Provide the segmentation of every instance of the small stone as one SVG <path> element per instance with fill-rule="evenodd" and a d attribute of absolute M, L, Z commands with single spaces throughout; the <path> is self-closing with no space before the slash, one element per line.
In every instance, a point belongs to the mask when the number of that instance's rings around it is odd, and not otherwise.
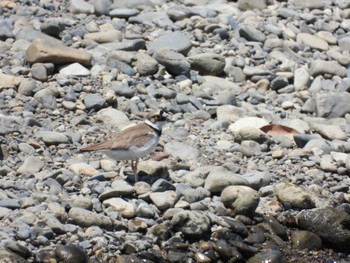
<path fill-rule="evenodd" d="M 90 70 L 89 70 L 80 64 L 78 63 L 73 63 L 73 64 L 66 66 L 60 69 L 59 73 L 63 75 L 68 76 L 85 77 L 91 75 Z"/>
<path fill-rule="evenodd" d="M 257 192 L 251 188 L 246 186 L 231 185 L 227 187 L 222 191 L 220 199 L 225 205 L 227 207 L 231 208 L 236 215 L 238 214 L 242 215 L 253 216 L 257 207 L 259 203 L 259 196 Z"/>
<path fill-rule="evenodd" d="M 161 210 L 166 210 L 166 209 L 174 207 L 176 194 L 175 191 L 167 190 L 169 191 L 161 192 L 150 193 L 150 198 L 157 208 Z"/>
<path fill-rule="evenodd" d="M 22 165 L 18 168 L 17 173 L 22 174 L 27 174 L 25 173 L 34 174 L 38 172 L 44 167 L 44 163 L 39 156 L 31 156 L 27 157 Z"/>
<path fill-rule="evenodd" d="M 293 207 L 305 209 L 309 209 L 315 207 L 315 204 L 310 195 L 303 190 L 302 188 L 295 185 L 291 183 L 282 182 L 275 185 L 274 188 L 277 198 L 282 202 L 286 202 L 290 203 Z"/>
<path fill-rule="evenodd" d="M 220 192 L 225 188 L 228 186 L 233 185 L 248 185 L 248 181 L 239 175 L 236 174 L 230 171 L 223 167 L 215 167 L 210 170 L 210 171 L 206 179 L 205 178 L 205 183 L 204 188 L 211 192 L 212 193 L 216 193 Z"/>
<path fill-rule="evenodd" d="M 111 198 L 104 201 L 103 202 L 104 205 L 108 207 L 110 207 L 119 212 L 123 217 L 130 218 L 134 217 L 136 213 L 136 209 L 135 205 L 122 199 L 123 198 Z"/>

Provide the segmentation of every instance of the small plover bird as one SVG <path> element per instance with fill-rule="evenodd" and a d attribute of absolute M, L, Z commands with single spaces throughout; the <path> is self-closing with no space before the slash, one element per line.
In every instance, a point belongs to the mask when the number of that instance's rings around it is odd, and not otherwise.
<path fill-rule="evenodd" d="M 162 131 L 162 127 L 166 118 L 166 114 L 161 110 L 157 110 L 150 113 L 143 123 L 138 124 L 127 128 L 106 141 L 88 146 L 80 149 L 80 152 L 102 151 L 102 152 L 112 159 L 117 160 L 131 160 L 131 167 L 135 177 L 135 182 L 138 182 L 137 171 L 137 165 L 140 158 L 149 154 L 155 149 L 159 142 Z"/>

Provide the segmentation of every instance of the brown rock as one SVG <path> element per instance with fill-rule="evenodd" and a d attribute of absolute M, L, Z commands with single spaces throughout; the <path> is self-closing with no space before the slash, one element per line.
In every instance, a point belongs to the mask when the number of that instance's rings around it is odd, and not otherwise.
<path fill-rule="evenodd" d="M 50 62 L 56 64 L 64 64 L 77 62 L 87 66 L 91 65 L 91 61 L 92 57 L 91 54 L 85 51 L 65 46 L 61 43 L 57 41 L 53 41 L 46 39 L 37 39 L 30 45 L 26 51 L 25 60 L 30 63 L 44 62 Z"/>
<path fill-rule="evenodd" d="M 9 75 L 7 74 L 0 73 L 0 90 L 4 89 L 5 88 L 12 88 L 19 85 L 21 81 L 21 77 Z"/>

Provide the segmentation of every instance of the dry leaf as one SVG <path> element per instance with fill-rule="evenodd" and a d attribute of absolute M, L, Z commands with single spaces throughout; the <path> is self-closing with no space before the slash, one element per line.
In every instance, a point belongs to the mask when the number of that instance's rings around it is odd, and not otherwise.
<path fill-rule="evenodd" d="M 266 125 L 260 128 L 263 132 L 272 137 L 275 136 L 285 136 L 291 139 L 292 140 L 294 140 L 293 137 L 295 134 L 299 134 L 301 133 L 296 130 L 287 126 L 282 125 L 278 125 L 270 124 L 271 125 Z"/>

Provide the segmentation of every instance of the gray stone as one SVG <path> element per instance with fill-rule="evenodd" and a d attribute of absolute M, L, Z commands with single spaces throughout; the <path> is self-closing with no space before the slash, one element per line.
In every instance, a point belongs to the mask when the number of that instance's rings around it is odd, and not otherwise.
<path fill-rule="evenodd" d="M 15 253 L 7 250 L 3 248 L 0 248 L 0 257 L 1 259 L 4 263 L 7 262 L 25 263 L 29 262 L 26 259 Z"/>
<path fill-rule="evenodd" d="M 181 211 L 177 213 L 176 213 L 171 220 L 171 224 L 175 230 L 180 232 L 186 236 L 191 237 L 195 237 L 197 238 L 205 234 L 209 231 L 210 225 L 210 220 L 205 214 L 205 213 L 198 211 Z"/>
<path fill-rule="evenodd" d="M 348 36 L 344 37 L 340 39 L 339 38 L 338 44 L 341 50 L 346 51 L 350 51 L 350 37 Z"/>
<path fill-rule="evenodd" d="M 312 48 L 320 50 L 325 51 L 329 49 L 329 47 L 328 43 L 324 40 L 316 36 L 306 33 L 299 33 L 297 36 L 297 41 L 303 44 Z"/>
<path fill-rule="evenodd" d="M 247 186 L 232 185 L 227 187 L 223 190 L 221 194 L 220 199 L 224 204 L 227 207 L 232 209 L 235 215 L 240 215 L 253 216 L 257 207 L 259 203 L 259 196 L 257 192 L 253 189 Z"/>
<path fill-rule="evenodd" d="M 267 172 L 251 171 L 241 175 L 241 177 L 247 180 L 248 182 L 247 186 L 248 186 L 254 189 L 254 190 L 258 190 L 262 187 L 269 185 L 271 181 L 271 174 Z"/>
<path fill-rule="evenodd" d="M 176 192 L 171 190 L 166 190 L 168 191 L 160 192 L 155 192 L 150 194 L 150 198 L 151 200 L 158 209 L 162 211 L 174 207 L 176 195 Z"/>
<path fill-rule="evenodd" d="M 17 173 L 22 174 L 28 173 L 30 174 L 34 174 L 38 172 L 44 167 L 44 163 L 39 156 L 30 156 L 28 157 L 27 157 L 22 165 L 18 168 Z"/>
<path fill-rule="evenodd" d="M 312 126 L 313 126 L 314 130 L 318 133 L 324 138 L 328 140 L 346 140 L 347 138 L 346 133 L 337 125 L 330 125 L 314 123 Z"/>
<path fill-rule="evenodd" d="M 138 15 L 140 12 L 140 11 L 136 9 L 126 8 L 116 8 L 118 9 L 114 9 L 109 12 L 109 16 L 113 17 L 124 18 L 130 18 L 130 17 Z"/>
<path fill-rule="evenodd" d="M 50 145 L 65 144 L 70 143 L 70 140 L 68 136 L 64 134 L 59 132 L 49 131 L 40 131 L 36 134 L 36 138 L 37 138 L 43 141 L 45 144 Z"/>
<path fill-rule="evenodd" d="M 317 116 L 322 117 L 328 118 L 332 118 L 343 117 L 345 114 L 350 113 L 350 104 L 348 103 L 350 99 L 350 94 L 347 92 L 339 92 L 335 93 L 321 93 L 316 95 L 316 100 Z"/>
<path fill-rule="evenodd" d="M 106 101 L 100 94 L 89 94 L 84 97 L 84 103 L 87 109 L 100 109 L 105 105 Z"/>
<path fill-rule="evenodd" d="M 322 60 L 318 59 L 320 60 L 315 60 L 311 61 L 308 65 L 310 75 L 314 77 L 325 74 L 336 75 L 334 76 L 345 77 L 346 75 L 346 68 L 340 65 L 336 62 L 334 61 L 328 61 Z"/>
<path fill-rule="evenodd" d="M 170 32 L 172 33 L 167 33 L 157 38 L 152 42 L 150 44 L 148 47 L 148 51 L 152 54 L 156 52 L 166 48 L 167 49 L 172 50 L 185 56 L 187 55 L 190 50 L 192 46 L 192 43 L 189 37 L 188 37 L 184 34 L 180 32 Z"/>
<path fill-rule="evenodd" d="M 176 76 L 179 75 L 189 75 L 189 74 L 191 67 L 190 63 L 186 60 L 185 56 L 175 51 L 167 49 L 163 49 L 156 51 L 153 56 L 156 61 L 165 67 L 168 72 Z"/>
<path fill-rule="evenodd" d="M 142 12 L 136 16 L 130 17 L 129 20 L 130 23 L 146 24 L 149 26 L 158 26 L 156 27 L 167 29 L 176 27 L 173 22 L 168 16 L 165 12 L 161 12 L 160 10 L 156 12 L 150 11 L 146 12 Z M 141 5 L 144 4 L 143 1 Z M 164 43 L 165 44 L 169 42 Z"/>
<path fill-rule="evenodd" d="M 303 8 L 314 9 L 323 9 L 325 5 L 323 1 L 313 0 L 306 0 L 308 1 L 302 0 L 294 0 L 293 4 L 295 5 L 293 6 L 298 6 Z"/>
<path fill-rule="evenodd" d="M 237 4 L 240 9 L 244 11 L 257 9 L 261 10 L 266 8 L 267 7 L 266 0 L 259 0 L 255 1 L 245 0 L 238 0 Z"/>
<path fill-rule="evenodd" d="M 20 84 L 18 88 L 18 93 L 26 96 L 30 96 L 34 93 L 34 89 L 37 87 L 37 82 L 33 79 L 23 79 Z"/>
<path fill-rule="evenodd" d="M 223 167 L 215 167 L 210 170 L 210 171 L 206 179 L 205 178 L 205 183 L 204 188 L 212 193 L 219 193 L 225 188 L 228 186 L 235 185 L 247 185 L 250 183 L 246 179 L 239 175 L 234 173 Z"/>
<path fill-rule="evenodd" d="M 240 27 L 239 32 L 240 36 L 244 38 L 249 41 L 264 42 L 266 39 L 266 37 L 261 31 L 254 27 L 250 25 L 245 24 L 241 24 Z"/>
<path fill-rule="evenodd" d="M 71 220 L 76 224 L 82 227 L 98 226 L 102 228 L 108 229 L 112 229 L 114 225 L 114 221 L 111 218 L 82 208 L 74 207 L 69 210 L 68 215 Z"/>
<path fill-rule="evenodd" d="M 142 53 L 137 55 L 137 60 L 136 65 L 137 71 L 141 76 L 145 76 L 152 75 L 158 72 L 159 66 L 158 62 L 152 57 L 147 54 L 142 54 Z"/>
<path fill-rule="evenodd" d="M 188 57 L 188 59 L 192 69 L 197 71 L 202 75 L 210 75 L 217 76 L 221 75 L 225 66 L 225 59 L 223 56 L 212 53 L 206 53 L 202 54 L 195 55 Z"/>
<path fill-rule="evenodd" d="M 81 13 L 90 14 L 94 13 L 94 6 L 83 0 L 70 0 L 70 11 L 73 13 Z"/>
<path fill-rule="evenodd" d="M 257 156 L 261 155 L 261 147 L 259 143 L 253 140 L 243 140 L 239 149 L 239 150 L 243 155 L 248 157 Z"/>
<path fill-rule="evenodd" d="M 172 141 L 170 142 L 165 144 L 164 148 L 165 152 L 167 152 L 171 154 L 173 156 L 179 158 L 183 160 L 196 160 L 199 156 L 200 155 L 199 151 L 195 148 L 187 144 L 180 142 L 176 141 Z"/>
<path fill-rule="evenodd" d="M 112 128 L 117 128 L 120 130 L 124 128 L 129 124 L 130 124 L 130 121 L 126 114 L 123 112 L 113 108 L 106 108 L 98 111 L 97 115 L 96 113 L 96 118 L 101 121 L 106 125 Z"/>
<path fill-rule="evenodd" d="M 308 141 L 303 148 L 305 150 L 312 150 L 316 148 L 322 150 L 323 153 L 326 154 L 330 154 L 330 152 L 334 150 L 334 149 L 331 143 L 328 141 L 324 139 L 312 139 Z"/>

